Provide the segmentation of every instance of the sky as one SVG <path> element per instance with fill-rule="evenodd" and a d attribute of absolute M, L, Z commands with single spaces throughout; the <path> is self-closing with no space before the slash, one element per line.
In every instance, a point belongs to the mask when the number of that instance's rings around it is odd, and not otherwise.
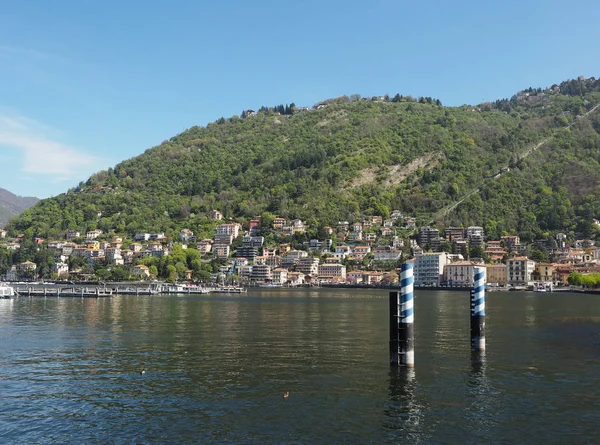
<path fill-rule="evenodd" d="M 565 3 L 552 0 L 455 1 L 353 0 L 201 0 L 144 1 L 30 0 L 4 2 L 0 14 L 0 186 L 18 195 L 45 198 L 65 192 L 93 174 L 135 156 L 194 125 L 201 125 L 251 109 L 294 102 L 297 106 L 310 106 L 323 99 L 352 94 L 367 96 L 399 94 L 439 98 L 444 105 L 457 106 L 508 97 L 527 87 L 544 87 L 579 76 L 600 77 L 600 3 L 594 0 Z"/>

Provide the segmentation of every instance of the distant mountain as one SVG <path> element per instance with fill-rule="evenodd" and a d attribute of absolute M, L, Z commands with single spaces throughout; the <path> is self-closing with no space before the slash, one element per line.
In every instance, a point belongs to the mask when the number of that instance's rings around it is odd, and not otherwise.
<path fill-rule="evenodd" d="M 600 218 L 600 80 L 582 77 L 545 88 L 528 88 L 507 99 L 471 106 L 447 107 L 430 97 L 390 96 L 364 98 L 348 95 L 316 104 L 312 109 L 289 106 L 263 107 L 182 132 L 134 158 L 97 173 L 68 192 L 42 201 L 9 223 L 11 232 L 60 240 L 68 229 L 85 230 L 100 229 L 107 235 L 161 232 L 176 236 L 183 227 L 192 230 L 198 238 L 211 236 L 212 227 L 205 217 L 213 208 L 221 211 L 225 218 L 245 223 L 261 214 L 266 222 L 276 216 L 306 221 L 309 229 L 304 237 L 324 238 L 318 228 L 337 225 L 338 221 L 353 221 L 363 215 L 389 216 L 395 210 L 416 218 L 418 225 L 457 226 L 481 225 L 491 239 L 517 232 L 525 243 L 560 233 L 600 239 L 600 226 L 593 221 Z"/>
<path fill-rule="evenodd" d="M 25 210 L 31 207 L 37 203 L 40 199 L 33 197 L 24 197 L 18 196 L 5 189 L 0 188 L 0 227 L 4 227 L 8 222 L 10 218 L 18 215 Z"/>

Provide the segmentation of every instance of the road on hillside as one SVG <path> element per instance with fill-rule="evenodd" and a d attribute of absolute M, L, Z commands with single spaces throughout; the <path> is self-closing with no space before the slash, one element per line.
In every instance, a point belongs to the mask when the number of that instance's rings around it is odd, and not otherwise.
<path fill-rule="evenodd" d="M 432 224 L 441 217 L 447 215 L 455 209 L 462 203 L 475 194 L 480 192 L 480 189 L 483 184 L 483 182 L 476 187 L 470 190 L 457 201 L 447 206 L 435 213 L 433 219 L 428 224 Z M 547 137 L 529 148 L 519 156 L 519 160 L 524 159 L 554 138 L 555 134 Z M 568 125 L 565 129 L 569 129 L 574 125 L 581 120 L 585 118 L 600 107 L 600 103 L 599 103 L 583 114 L 576 117 L 576 120 Z M 503 167 L 494 175 L 484 180 L 484 182 L 491 180 L 495 180 L 501 177 L 510 171 L 508 165 Z"/>

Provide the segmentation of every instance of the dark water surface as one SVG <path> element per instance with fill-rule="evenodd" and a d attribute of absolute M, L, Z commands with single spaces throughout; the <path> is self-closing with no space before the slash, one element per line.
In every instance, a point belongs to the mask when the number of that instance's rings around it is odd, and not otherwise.
<path fill-rule="evenodd" d="M 469 293 L 417 291 L 415 303 L 416 366 L 414 372 L 391 371 L 388 362 L 388 291 L 354 290 L 291 290 L 256 290 L 240 296 L 119 296 L 108 299 L 47 298 L 0 300 L 0 443 L 175 443 L 318 444 L 343 443 L 600 443 L 600 296 L 560 293 L 487 293 L 487 352 L 484 356 L 472 355 L 469 349 Z"/>

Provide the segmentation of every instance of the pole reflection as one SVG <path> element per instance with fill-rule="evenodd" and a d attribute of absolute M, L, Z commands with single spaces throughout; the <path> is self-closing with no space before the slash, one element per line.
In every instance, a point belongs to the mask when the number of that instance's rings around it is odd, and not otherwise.
<path fill-rule="evenodd" d="M 417 402 L 416 393 L 418 384 L 414 368 L 408 368 L 392 366 L 389 373 L 389 403 L 384 412 L 386 419 L 384 426 L 392 437 L 405 440 L 409 443 L 419 443 L 423 441 L 422 425 L 423 419 L 423 407 Z"/>
<path fill-rule="evenodd" d="M 467 424 L 468 430 L 473 440 L 483 442 L 493 438 L 493 431 L 497 425 L 496 418 L 497 412 L 497 408 L 495 399 L 496 395 L 492 387 L 488 374 L 488 365 L 486 351 L 471 351 L 471 367 L 468 378 L 468 402 L 466 411 L 467 417 Z"/>

